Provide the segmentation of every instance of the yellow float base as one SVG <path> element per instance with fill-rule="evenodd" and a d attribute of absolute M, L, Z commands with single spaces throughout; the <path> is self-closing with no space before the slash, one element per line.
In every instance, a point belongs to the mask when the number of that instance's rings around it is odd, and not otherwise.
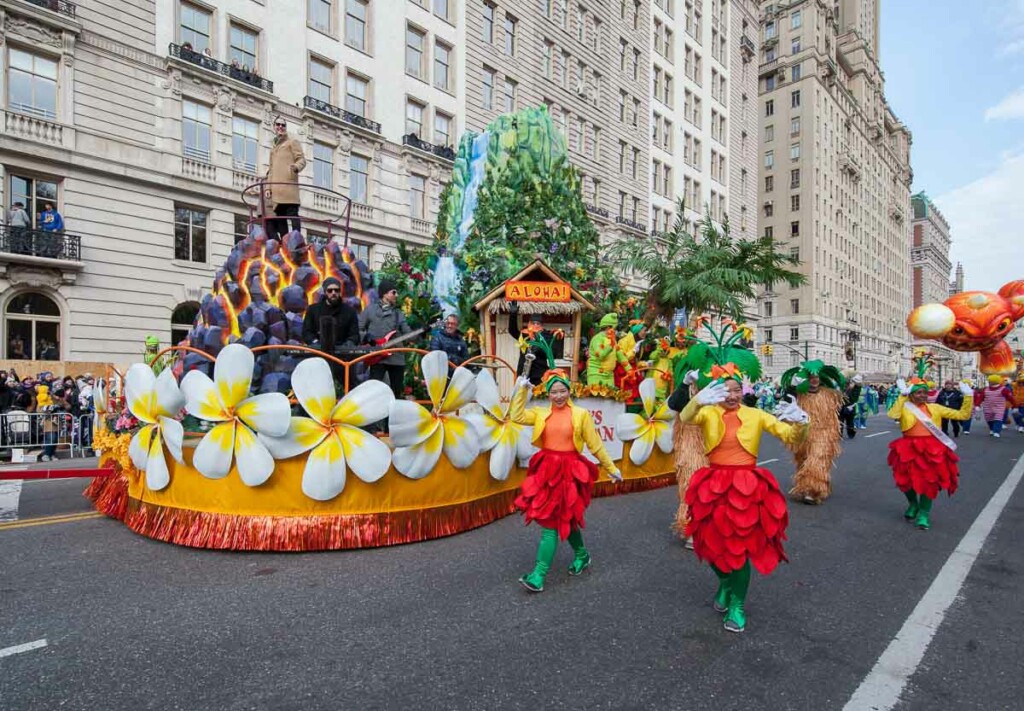
<path fill-rule="evenodd" d="M 258 487 L 245 486 L 235 470 L 221 480 L 208 479 L 191 467 L 192 450 L 184 449 L 185 465 L 171 464 L 171 483 L 162 491 L 151 491 L 144 486 L 144 475 L 122 459 L 104 455 L 101 466 L 114 468 L 114 476 L 95 479 L 85 493 L 102 513 L 124 522 L 131 530 L 148 537 L 185 546 L 216 549 L 277 551 L 334 550 L 392 545 L 443 537 L 482 526 L 515 512 L 514 500 L 527 471 L 516 466 L 506 481 L 496 481 L 489 476 L 487 455 L 480 456 L 468 469 L 455 469 L 443 455 L 433 473 L 421 480 L 410 480 L 392 469 L 379 481 L 370 485 L 350 475 L 341 495 L 327 502 L 312 501 L 300 491 L 305 456 L 278 462 L 270 480 Z M 628 460 L 628 444 L 620 465 L 625 481 L 616 485 L 604 476 L 594 486 L 595 497 L 647 490 L 674 484 L 672 457 L 657 450 L 643 467 L 636 467 Z"/>

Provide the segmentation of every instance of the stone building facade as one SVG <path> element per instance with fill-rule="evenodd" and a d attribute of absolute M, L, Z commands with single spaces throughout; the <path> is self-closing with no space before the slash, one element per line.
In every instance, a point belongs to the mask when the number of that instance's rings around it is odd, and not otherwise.
<path fill-rule="evenodd" d="M 761 162 L 759 192 L 762 231 L 802 261 L 807 284 L 793 290 L 780 285 L 762 295 L 759 344 L 774 342 L 773 355 L 766 359 L 766 373 L 775 376 L 805 357 L 819 358 L 880 380 L 905 371 L 910 344 L 904 321 L 910 309 L 911 134 L 886 103 L 879 48 L 879 0 L 761 2 L 760 111 Z"/>

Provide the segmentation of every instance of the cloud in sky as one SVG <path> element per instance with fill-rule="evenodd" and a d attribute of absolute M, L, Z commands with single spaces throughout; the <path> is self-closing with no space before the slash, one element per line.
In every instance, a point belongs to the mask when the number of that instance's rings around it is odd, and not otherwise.
<path fill-rule="evenodd" d="M 964 266 L 966 287 L 970 289 L 995 290 L 1011 280 L 1024 278 L 1024 239 L 1020 238 L 1024 222 L 1024 202 L 1020 198 L 1020 186 L 1024 184 L 1024 151 L 1014 155 L 1006 156 L 993 172 L 936 198 L 935 202 L 950 224 L 953 241 L 950 257 L 953 263 L 962 262 Z"/>
<path fill-rule="evenodd" d="M 985 113 L 985 121 L 998 120 L 1024 119 L 1024 87 L 1021 87 L 1005 97 L 997 104 L 987 109 Z"/>

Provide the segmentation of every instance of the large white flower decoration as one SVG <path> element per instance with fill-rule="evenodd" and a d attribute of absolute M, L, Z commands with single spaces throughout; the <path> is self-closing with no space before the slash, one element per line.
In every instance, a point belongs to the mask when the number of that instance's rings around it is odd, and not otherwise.
<path fill-rule="evenodd" d="M 99 378 L 95 380 L 95 385 L 93 391 L 93 406 L 94 410 L 93 425 L 93 431 L 94 435 L 105 429 L 105 416 L 108 410 L 107 395 L 107 384 L 105 378 Z"/>
<path fill-rule="evenodd" d="M 237 468 L 242 481 L 249 486 L 258 486 L 268 479 L 274 468 L 273 458 L 267 448 L 257 437 L 256 432 L 280 437 L 287 432 L 290 422 L 290 405 L 286 396 L 278 392 L 249 396 L 254 362 L 252 351 L 240 344 L 230 344 L 221 351 L 215 362 L 213 380 L 200 371 L 190 371 L 182 380 L 181 389 L 185 394 L 187 411 L 197 418 L 218 423 L 204 437 L 196 448 L 192 465 L 207 478 L 220 479 L 229 473 L 233 459 L 237 459 Z"/>
<path fill-rule="evenodd" d="M 639 388 L 644 414 L 626 413 L 619 415 L 616 421 L 616 434 L 622 441 L 633 441 L 630 451 L 630 459 L 633 464 L 639 466 L 646 462 L 652 453 L 655 443 L 662 452 L 667 453 L 672 451 L 672 434 L 673 420 L 676 415 L 664 402 L 658 404 L 656 396 L 656 383 L 651 377 L 641 381 Z"/>
<path fill-rule="evenodd" d="M 346 481 L 346 469 L 350 468 L 357 477 L 368 483 L 376 482 L 386 473 L 391 463 L 391 452 L 387 445 L 375 436 L 360 428 L 386 418 L 394 398 L 391 389 L 382 381 L 370 380 L 359 385 L 337 401 L 330 365 L 322 358 L 304 360 L 295 369 L 291 380 L 295 395 L 310 417 L 292 417 L 287 432 L 278 438 L 261 432 L 259 438 L 276 459 L 284 459 L 312 450 L 306 462 L 302 482 L 302 491 L 310 498 L 321 501 L 331 500 L 343 491 Z"/>
<path fill-rule="evenodd" d="M 534 449 L 530 441 L 531 428 L 513 421 L 508 416 L 508 405 L 502 405 L 497 384 L 488 370 L 482 370 L 476 377 L 476 401 L 485 412 L 466 415 L 474 426 L 481 441 L 481 452 L 490 451 L 490 474 L 495 480 L 502 481 L 506 480 L 517 458 L 524 459 L 529 457 Z"/>
<path fill-rule="evenodd" d="M 186 401 L 171 372 L 166 369 L 158 378 L 148 365 L 137 363 L 130 367 L 126 375 L 125 391 L 128 410 L 144 425 L 133 437 L 129 446 L 129 455 L 136 468 L 145 472 L 147 488 L 156 491 L 166 488 L 170 480 L 169 469 L 163 451 L 163 443 L 177 462 L 182 463 L 183 426 L 175 419 Z"/>
<path fill-rule="evenodd" d="M 472 401 L 475 393 L 475 377 L 467 368 L 456 367 L 449 384 L 447 379 L 448 367 L 447 353 L 433 350 L 422 358 L 421 368 L 432 405 L 430 411 L 413 401 L 397 400 L 391 405 L 389 421 L 390 436 L 396 448 L 393 454 L 393 463 L 397 471 L 410 478 L 419 479 L 430 473 L 436 465 L 443 450 L 454 467 L 464 468 L 469 466 L 480 453 L 480 443 L 476 430 L 467 418 L 455 415 L 456 411 Z"/>

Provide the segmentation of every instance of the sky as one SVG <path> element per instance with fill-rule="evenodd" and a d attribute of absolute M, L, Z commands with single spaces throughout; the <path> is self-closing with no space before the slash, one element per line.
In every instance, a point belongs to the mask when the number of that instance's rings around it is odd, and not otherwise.
<path fill-rule="evenodd" d="M 1024 0 L 882 0 L 880 60 L 886 83 L 886 97 L 897 116 L 909 126 L 913 136 L 911 159 L 914 175 L 913 192 L 925 191 L 950 223 L 952 239 L 951 262 L 964 264 L 966 288 L 995 291 L 1009 280 L 1024 279 Z"/>

